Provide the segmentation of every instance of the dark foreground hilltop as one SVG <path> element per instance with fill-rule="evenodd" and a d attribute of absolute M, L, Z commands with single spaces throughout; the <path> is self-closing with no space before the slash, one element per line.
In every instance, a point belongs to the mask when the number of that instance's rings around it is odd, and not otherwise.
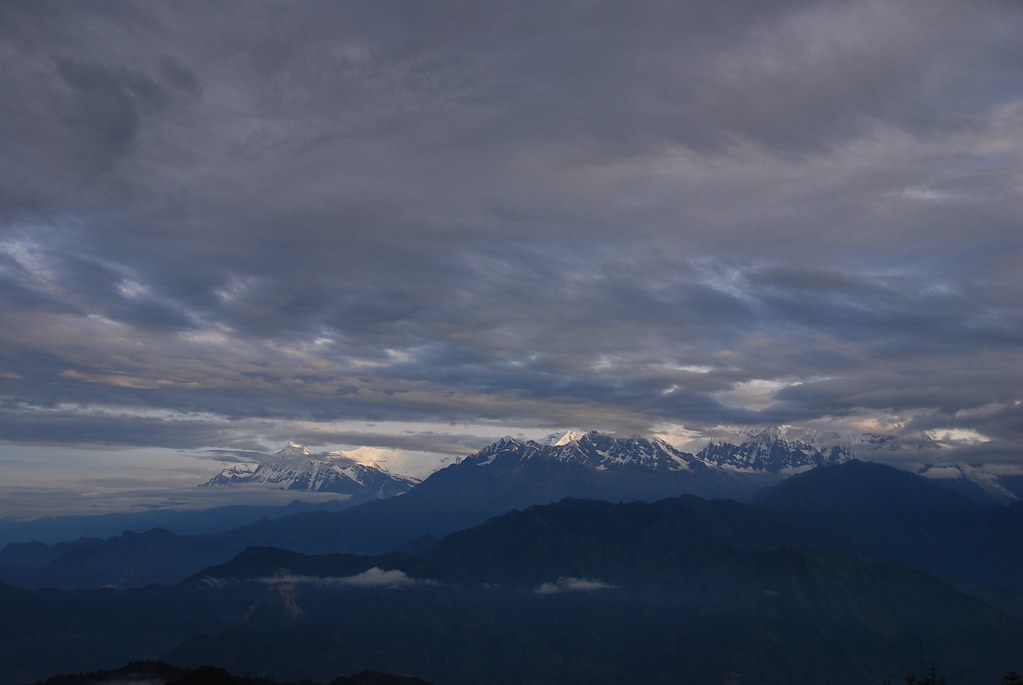
<path fill-rule="evenodd" d="M 75 674 L 58 675 L 39 682 L 38 685 L 136 685 L 320 685 L 307 680 L 285 683 L 263 678 L 241 677 L 235 676 L 222 669 L 206 666 L 190 669 L 176 667 L 161 661 L 142 661 L 131 663 L 119 669 Z M 419 678 L 398 676 L 369 670 L 349 677 L 337 677 L 327 685 L 433 685 L 427 681 Z"/>

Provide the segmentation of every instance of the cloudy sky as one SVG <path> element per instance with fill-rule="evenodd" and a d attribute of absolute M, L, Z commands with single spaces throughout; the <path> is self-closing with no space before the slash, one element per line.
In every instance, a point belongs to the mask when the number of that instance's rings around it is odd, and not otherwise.
<path fill-rule="evenodd" d="M 194 483 L 230 459 L 277 449 L 290 438 L 320 449 L 359 448 L 412 469 L 476 449 L 501 434 L 536 436 L 564 427 L 664 435 L 683 445 L 754 425 L 781 424 L 844 431 L 933 432 L 973 461 L 1023 462 L 1023 4 L 1013 0 L 504 2 L 12 2 L 0 4 L 0 474 L 10 499 L 56 484 L 108 494 L 122 488 Z"/>

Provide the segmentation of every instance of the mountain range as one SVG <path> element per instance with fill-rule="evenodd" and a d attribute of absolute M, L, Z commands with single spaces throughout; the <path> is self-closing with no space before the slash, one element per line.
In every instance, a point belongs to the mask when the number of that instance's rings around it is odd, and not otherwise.
<path fill-rule="evenodd" d="M 382 468 L 378 463 L 337 453 L 315 453 L 292 443 L 275 455 L 266 455 L 261 463 L 230 465 L 199 487 L 209 491 L 240 486 L 248 489 L 272 488 L 296 493 L 308 491 L 308 484 L 325 483 L 324 475 L 349 459 L 358 462 L 350 467 L 351 474 L 364 468 L 371 476 L 356 475 L 361 484 L 341 473 L 336 480 L 338 497 L 316 503 L 294 501 L 287 506 L 235 505 L 195 511 L 169 507 L 136 512 L 52 517 L 17 521 L 0 519 L 0 548 L 7 543 L 37 541 L 50 545 L 82 538 L 106 538 L 127 531 L 140 533 L 158 527 L 182 535 L 222 532 L 264 519 L 275 519 L 303 512 L 339 510 L 409 488 L 417 479 Z M 918 471 L 940 486 L 953 489 L 981 502 L 1008 502 L 1023 496 L 1023 476 L 991 471 L 982 464 L 956 464 L 942 459 L 943 449 L 923 434 L 918 439 L 872 434 L 853 436 L 831 435 L 821 436 L 812 432 L 770 427 L 737 434 L 733 439 L 712 442 L 693 455 L 670 446 L 669 464 L 677 458 L 690 465 L 699 462 L 734 472 L 759 475 L 759 479 L 721 478 L 721 486 L 730 482 L 732 487 L 707 488 L 702 494 L 747 499 L 759 487 L 819 464 L 840 462 L 850 457 L 879 461 L 910 456 L 921 465 Z M 542 442 L 560 448 L 581 438 L 584 433 L 568 431 L 550 436 Z M 312 463 L 317 463 L 317 478 L 300 477 L 298 471 L 313 472 Z M 699 493 L 692 482 L 682 491 Z M 493 452 L 493 444 L 483 450 Z M 663 489 L 665 496 L 673 491 Z M 0 564 L 5 562 L 0 551 Z"/>
<path fill-rule="evenodd" d="M 202 566 L 220 563 L 251 546 L 275 547 L 306 553 L 380 554 L 396 549 L 425 549 L 446 534 L 473 526 L 506 512 L 571 497 L 617 502 L 658 500 L 682 495 L 750 501 L 754 494 L 797 478 L 801 472 L 848 463 L 852 452 L 839 446 L 823 449 L 806 440 L 788 440 L 775 429 L 750 434 L 742 444 L 713 443 L 696 455 L 678 450 L 667 442 L 640 438 L 619 438 L 594 432 L 553 434 L 541 442 L 504 438 L 413 485 L 368 464 L 353 464 L 351 459 L 338 454 L 314 454 L 293 443 L 254 470 L 248 485 L 258 487 L 352 486 L 362 489 L 344 509 L 318 508 L 284 516 L 270 517 L 211 533 L 181 535 L 165 529 L 147 529 L 106 538 L 85 538 L 49 545 L 37 542 L 10 544 L 0 550 L 0 581 L 24 587 L 82 588 L 107 586 L 123 588 L 179 581 Z M 944 479 L 926 481 L 989 504 L 994 501 L 968 480 Z M 384 496 L 405 487 L 402 494 Z M 213 482 L 208 487 L 229 487 Z"/>
<path fill-rule="evenodd" d="M 242 546 L 274 546 L 309 553 L 344 552 L 364 554 L 379 554 L 419 538 L 437 538 L 517 508 L 553 502 L 565 497 L 588 498 L 618 502 L 635 500 L 650 501 L 689 493 L 707 498 L 728 497 L 747 500 L 759 489 L 780 482 L 785 476 L 773 471 L 739 471 L 711 464 L 678 450 L 664 441 L 639 438 L 617 438 L 593 432 L 566 439 L 555 436 L 542 442 L 504 438 L 435 473 L 399 497 L 375 500 L 337 512 L 317 512 L 250 524 L 225 534 Z"/>
<path fill-rule="evenodd" d="M 774 426 L 760 431 L 746 433 L 745 440 L 737 444 L 725 441 L 712 442 L 695 455 L 704 462 L 740 471 L 795 472 L 824 465 L 831 465 L 847 461 L 853 457 L 851 446 L 839 444 L 828 446 L 819 446 L 813 439 L 786 439 L 781 430 Z"/>
<path fill-rule="evenodd" d="M 950 683 L 997 682 L 1003 672 L 1018 669 L 1023 639 L 1023 504 L 982 505 L 918 476 L 878 464 L 852 460 L 791 476 L 762 492 L 750 503 L 683 495 L 652 502 L 614 502 L 574 498 L 516 509 L 429 543 L 377 555 L 308 554 L 266 547 L 250 548 L 223 563 L 200 570 L 179 585 L 128 590 L 31 591 L 0 585 L 0 685 L 17 685 L 52 672 L 113 667 L 137 658 L 160 658 L 184 669 L 208 663 L 231 671 L 289 680 L 304 678 L 325 682 L 339 674 L 371 669 L 418 676 L 447 685 L 532 683 L 591 684 L 630 682 L 855 683 L 892 681 L 936 663 Z M 520 450 L 519 466 L 547 461 L 527 456 L 529 445 L 508 445 L 451 471 L 483 470 Z M 412 492 L 350 509 L 370 508 L 412 497 Z"/>
<path fill-rule="evenodd" d="M 694 454 L 679 449 L 664 440 L 614 436 L 570 430 L 551 434 L 539 441 L 504 438 L 465 458 L 479 460 L 480 455 L 492 455 L 504 444 L 525 445 L 542 459 L 573 463 L 599 470 L 659 473 L 697 472 L 704 482 L 697 484 L 691 476 L 688 483 L 673 486 L 675 491 L 743 499 L 765 484 L 814 467 L 838 464 L 853 458 L 882 461 L 896 457 L 912 456 L 919 461 L 918 472 L 964 494 L 982 500 L 1009 501 L 1023 495 L 1023 477 L 1000 476 L 987 471 L 984 465 L 941 463 L 942 445 L 923 432 L 915 438 L 877 433 L 820 435 L 815 432 L 788 427 L 769 426 L 738 433 L 733 439 L 712 441 Z M 361 501 L 402 493 L 419 483 L 417 479 L 389 471 L 376 463 L 357 460 L 343 452 L 313 453 L 295 442 L 258 463 L 231 464 L 200 487 L 255 485 L 279 489 L 344 493 Z M 753 478 L 732 478 L 710 475 L 715 467 L 734 473 L 748 474 Z"/>
<path fill-rule="evenodd" d="M 952 491 L 937 487 L 925 478 L 880 464 L 852 460 L 837 466 L 805 472 L 763 491 L 750 503 L 685 495 L 649 502 L 613 502 L 567 497 L 556 503 L 515 509 L 410 552 L 406 547 L 377 557 L 393 562 L 410 556 L 420 560 L 407 572 L 459 583 L 471 578 L 493 583 L 535 583 L 552 574 L 569 576 L 596 571 L 617 583 L 652 582 L 649 569 L 628 545 L 638 545 L 646 555 L 666 555 L 676 563 L 701 549 L 755 550 L 794 547 L 844 555 L 865 563 L 893 563 L 911 567 L 954 583 L 980 583 L 1023 595 L 1023 501 L 1006 506 L 980 504 Z M 369 557 L 351 554 L 312 556 L 271 547 L 252 548 L 225 566 L 210 568 L 192 579 L 270 576 L 283 566 L 298 574 L 347 575 L 369 567 Z M 333 560 L 344 565 L 354 561 L 355 565 L 332 569 L 297 565 L 304 559 Z M 531 560 L 543 562 L 541 570 L 528 570 Z M 605 560 L 594 568 L 594 554 Z M 584 553 L 580 545 L 594 547 Z"/>

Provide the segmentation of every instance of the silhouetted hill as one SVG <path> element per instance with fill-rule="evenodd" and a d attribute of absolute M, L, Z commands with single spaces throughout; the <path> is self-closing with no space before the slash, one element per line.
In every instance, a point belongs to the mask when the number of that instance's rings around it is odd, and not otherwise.
<path fill-rule="evenodd" d="M 567 498 L 555 504 L 534 506 L 492 518 L 478 526 L 451 534 L 417 554 L 409 552 L 370 556 L 338 554 L 309 556 L 276 548 L 250 548 L 229 562 L 200 571 L 189 582 L 196 582 L 205 577 L 243 579 L 271 575 L 283 568 L 294 574 L 345 577 L 375 565 L 386 568 L 397 567 L 417 577 L 434 578 L 448 582 L 532 584 L 553 576 L 590 572 L 613 573 L 617 582 L 632 580 L 646 585 L 657 580 L 650 572 L 660 564 L 692 564 L 713 550 L 748 550 L 795 546 L 828 548 L 829 540 L 817 537 L 812 527 L 730 500 L 707 501 L 690 495 L 653 502 L 615 503 Z"/>
<path fill-rule="evenodd" d="M 648 504 L 565 499 L 556 506 L 534 506 L 493 518 L 473 528 L 451 534 L 439 543 L 404 549 L 405 555 L 423 554 L 415 569 L 448 580 L 470 579 L 500 583 L 522 570 L 526 560 L 541 559 L 549 565 L 559 558 L 568 561 L 560 573 L 578 573 L 568 563 L 593 562 L 595 549 L 606 555 L 616 551 L 622 563 L 639 564 L 644 555 L 672 556 L 677 561 L 706 549 L 762 549 L 789 546 L 833 552 L 865 561 L 885 561 L 906 565 L 953 582 L 979 583 L 1017 592 L 1023 572 L 1023 505 L 985 506 L 931 484 L 922 477 L 876 464 L 852 461 L 846 464 L 818 469 L 796 477 L 765 493 L 756 507 L 729 500 L 706 501 L 689 495 Z M 260 571 L 266 575 L 275 569 L 265 567 Z"/>
<path fill-rule="evenodd" d="M 27 587 L 128 587 L 177 582 L 207 565 L 225 562 L 247 546 L 274 546 L 313 553 L 340 550 L 379 554 L 391 548 L 410 553 L 427 553 L 439 536 L 475 525 L 536 499 L 552 498 L 560 489 L 589 491 L 588 468 L 575 462 L 591 458 L 587 454 L 571 459 L 539 458 L 533 444 L 506 441 L 468 461 L 440 472 L 404 496 L 375 501 L 340 512 L 314 512 L 259 523 L 216 536 L 178 536 L 163 530 L 124 534 L 108 540 L 85 539 L 48 547 L 38 544 L 9 545 L 0 555 L 0 564 L 7 559 L 24 562 L 22 566 L 0 565 L 0 581 Z M 646 526 L 668 540 L 686 540 L 698 534 L 728 542 L 739 539 L 762 546 L 790 544 L 848 554 L 865 559 L 902 563 L 951 581 L 981 583 L 1019 592 L 1023 573 L 1022 506 L 984 506 L 937 486 L 927 479 L 878 464 L 852 461 L 803 473 L 757 495 L 758 509 L 723 500 L 709 503 L 688 495 L 671 504 L 659 504 L 662 524 L 675 509 L 681 523 L 668 531 Z M 585 526 L 565 535 L 585 540 Z M 499 550 L 491 550 L 479 558 L 500 558 Z M 490 533 L 496 541 L 505 534 Z"/>
<path fill-rule="evenodd" d="M 22 587 L 35 588 L 49 587 L 71 589 L 107 586 L 121 588 L 137 587 L 151 583 L 169 584 L 178 582 L 200 567 L 228 559 L 239 550 L 211 536 L 179 536 L 162 529 L 155 529 L 140 533 L 127 532 L 107 540 L 86 539 L 58 544 L 50 547 L 37 543 L 8 545 L 0 556 L 5 561 L 10 559 L 23 561 L 21 565 L 7 564 L 0 566 L 0 580 Z"/>
<path fill-rule="evenodd" d="M 298 584 L 290 587 L 302 617 L 278 629 L 238 627 L 216 635 L 195 636 L 166 655 L 183 664 L 210 662 L 282 677 L 291 673 L 316 678 L 323 672 L 374 663 L 378 668 L 422 673 L 425 678 L 454 685 L 511 684 L 529 682 L 576 684 L 719 682 L 734 672 L 748 685 L 796 682 L 861 683 L 901 677 L 908 665 L 955 662 L 953 674 L 961 682 L 993 682 L 1017 661 L 1023 625 L 924 575 L 892 567 L 858 567 L 833 557 L 784 550 L 751 553 L 705 566 L 673 591 L 629 590 L 595 577 L 555 578 L 531 588 L 436 585 L 397 590 Z"/>
<path fill-rule="evenodd" d="M 795 475 L 754 495 L 752 503 L 803 513 L 840 510 L 864 513 L 869 509 L 880 514 L 896 508 L 903 512 L 914 511 L 916 518 L 928 518 L 938 513 L 943 516 L 963 511 L 975 511 L 978 504 L 960 494 L 937 486 L 926 478 L 879 463 L 850 460 L 843 464 L 815 469 Z"/>
<path fill-rule="evenodd" d="M 889 564 L 859 564 L 835 554 L 785 546 L 793 542 L 813 543 L 813 532 L 773 518 L 774 513 L 734 502 L 682 497 L 654 503 L 617 504 L 570 499 L 509 514 L 446 537 L 422 556 L 357 557 L 349 555 L 304 556 L 270 549 L 250 550 L 229 564 L 209 571 L 208 577 L 232 580 L 226 587 L 241 588 L 255 581 L 261 590 L 292 601 L 293 615 L 276 630 L 269 625 L 191 639 L 168 654 L 186 664 L 219 658 L 233 668 L 251 657 L 256 639 L 259 669 L 280 676 L 283 661 L 349 668 L 381 654 L 381 644 L 396 667 L 449 683 L 517 683 L 716 682 L 734 671 L 747 683 L 807 682 L 860 683 L 901 676 L 907 664 L 954 661 L 951 673 L 969 682 L 998 678 L 998 668 L 1011 668 L 1023 636 L 1023 624 L 925 574 Z M 364 581 L 388 575 L 396 581 L 372 592 Z M 205 582 L 212 593 L 221 584 Z"/>
<path fill-rule="evenodd" d="M 810 522 L 819 533 L 849 552 L 866 558 L 891 561 L 917 568 L 951 581 L 981 582 L 1020 592 L 1023 588 L 1023 509 L 1017 502 L 1010 506 L 982 505 L 958 493 L 936 486 L 925 478 L 876 463 L 852 461 L 840 465 L 817 469 L 796 476 L 756 496 L 757 506 L 788 516 L 790 521 Z"/>
<path fill-rule="evenodd" d="M 574 684 L 717 682 L 736 672 L 745 684 L 789 682 L 864 683 L 900 677 L 908 666 L 942 663 L 951 682 L 996 682 L 1002 671 L 1017 668 L 1023 623 L 923 573 L 893 564 L 866 563 L 844 556 L 827 527 L 787 511 L 686 496 L 652 503 L 614 503 L 574 499 L 513 512 L 444 538 L 422 554 L 309 556 L 279 549 L 255 548 L 178 586 L 122 591 L 27 591 L 1 587 L 0 660 L 8 671 L 0 685 L 16 685 L 48 671 L 106 667 L 132 659 L 161 657 L 184 666 L 207 665 L 284 680 L 304 678 L 320 681 L 367 669 L 416 674 L 446 684 L 544 682 Z M 1012 516 L 1013 508 L 992 509 Z"/>
<path fill-rule="evenodd" d="M 322 502 L 314 503 L 295 500 L 285 505 L 231 505 L 202 510 L 178 510 L 174 508 L 164 508 L 126 513 L 114 513 L 99 515 L 76 515 L 48 517 L 26 521 L 15 521 L 0 519 L 0 546 L 11 543 L 37 541 L 50 545 L 82 538 L 107 538 L 127 531 L 142 532 L 155 528 L 163 528 L 180 535 L 224 532 L 262 519 L 272 519 L 304 512 L 321 510 L 336 511 L 357 504 L 358 500 L 338 498 Z"/>

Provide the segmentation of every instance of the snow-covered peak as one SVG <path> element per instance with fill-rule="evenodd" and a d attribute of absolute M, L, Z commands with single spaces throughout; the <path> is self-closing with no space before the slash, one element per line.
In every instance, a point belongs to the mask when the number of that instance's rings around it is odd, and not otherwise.
<path fill-rule="evenodd" d="M 308 449 L 301 445 L 292 441 L 286 446 L 276 453 L 277 456 L 286 457 L 301 457 L 310 456 L 313 454 Z"/>
<path fill-rule="evenodd" d="M 541 440 L 541 444 L 548 446 L 561 446 L 576 442 L 584 437 L 586 433 L 574 430 L 567 430 L 550 434 Z"/>
<path fill-rule="evenodd" d="M 738 444 L 722 441 L 714 441 L 698 452 L 697 456 L 704 462 L 728 469 L 739 471 L 765 471 L 787 473 L 827 464 L 836 464 L 850 459 L 852 455 L 848 447 L 840 445 L 824 446 L 815 443 L 813 435 L 792 435 L 800 431 L 789 431 L 784 427 L 772 426 L 765 428 L 756 428 L 745 433 L 747 437 Z"/>
<path fill-rule="evenodd" d="M 781 426 L 772 425 L 761 428 L 753 428 L 746 432 L 747 436 L 757 442 L 774 442 L 784 440 L 786 436 L 786 433 Z"/>
<path fill-rule="evenodd" d="M 537 453 L 540 444 L 530 441 L 523 441 L 510 436 L 505 436 L 497 441 L 488 445 L 479 451 L 462 459 L 459 463 L 465 462 L 481 466 L 487 466 L 497 461 L 503 464 L 520 461 Z"/>
<path fill-rule="evenodd" d="M 255 463 L 238 463 L 225 465 L 220 474 L 213 479 L 229 480 L 236 477 L 246 477 L 250 476 L 255 472 L 259 465 Z"/>
<path fill-rule="evenodd" d="M 231 465 L 202 486 L 207 487 L 226 485 L 260 486 L 275 489 L 327 492 L 367 497 L 384 497 L 403 493 L 419 481 L 411 477 L 392 473 L 373 463 L 366 463 L 365 455 L 341 452 L 313 454 L 303 446 L 292 442 L 274 455 L 266 457 L 259 465 L 244 464 Z"/>
<path fill-rule="evenodd" d="M 486 447 L 466 460 L 478 466 L 488 466 L 493 465 L 497 468 L 515 468 L 534 459 L 578 464 L 599 470 L 641 468 L 675 471 L 689 469 L 693 456 L 679 451 L 666 442 L 658 440 L 653 441 L 640 438 L 619 438 L 595 432 L 566 431 L 548 436 L 542 441 L 523 441 L 505 438 Z"/>

